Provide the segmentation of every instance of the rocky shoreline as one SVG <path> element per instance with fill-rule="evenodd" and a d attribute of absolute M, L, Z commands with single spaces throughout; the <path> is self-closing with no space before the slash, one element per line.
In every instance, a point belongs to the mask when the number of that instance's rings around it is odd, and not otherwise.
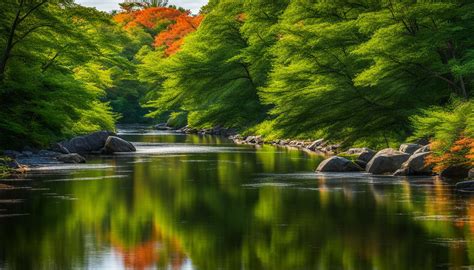
<path fill-rule="evenodd" d="M 88 135 L 80 136 L 67 140 L 53 144 L 47 149 L 40 150 L 29 147 L 25 147 L 22 151 L 10 150 L 3 151 L 3 156 L 6 156 L 1 165 L 7 168 L 13 173 L 25 173 L 31 168 L 35 167 L 59 164 L 71 164 L 86 163 L 86 155 L 112 154 L 122 152 L 135 152 L 136 150 L 133 144 L 117 136 L 114 132 L 108 131 L 99 131 Z"/>
<path fill-rule="evenodd" d="M 448 167 L 439 174 L 434 173 L 432 165 L 426 165 L 426 159 L 431 153 L 430 144 L 423 144 L 407 143 L 400 145 L 399 149 L 388 148 L 378 151 L 367 148 L 351 148 L 343 152 L 340 144 L 331 144 L 322 139 L 312 141 L 308 140 L 291 140 L 287 139 L 277 140 L 265 141 L 262 136 L 242 136 L 236 133 L 236 130 L 218 127 L 209 129 L 197 129 L 185 127 L 177 131 L 188 134 L 214 135 L 227 137 L 237 144 L 260 145 L 266 144 L 275 146 L 295 148 L 314 153 L 327 157 L 317 168 L 315 172 L 365 172 L 376 175 L 407 176 L 433 176 L 438 175 L 443 178 L 452 179 L 474 179 L 474 168 L 459 166 Z"/>

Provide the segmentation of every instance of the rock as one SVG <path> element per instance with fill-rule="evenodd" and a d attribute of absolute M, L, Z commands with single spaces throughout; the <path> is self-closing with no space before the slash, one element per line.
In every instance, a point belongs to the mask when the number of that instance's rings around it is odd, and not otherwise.
<path fill-rule="evenodd" d="M 167 123 L 162 123 L 155 125 L 155 127 L 154 128 L 158 130 L 170 130 L 171 128 L 167 126 Z"/>
<path fill-rule="evenodd" d="M 422 148 L 424 146 L 417 144 L 412 144 L 406 143 L 408 144 L 402 144 L 399 149 L 400 152 L 403 152 L 411 155 L 415 153 L 418 149 Z"/>
<path fill-rule="evenodd" d="M 321 162 L 316 170 L 318 172 L 347 172 L 362 171 L 362 169 L 358 165 L 351 161 L 342 157 L 334 156 Z"/>
<path fill-rule="evenodd" d="M 319 147 L 323 145 L 324 143 L 324 139 L 319 139 L 315 141 L 310 144 L 307 148 L 308 149 L 313 151 L 317 150 L 317 147 Z"/>
<path fill-rule="evenodd" d="M 245 143 L 252 144 L 263 144 L 263 140 L 262 140 L 261 136 L 249 136 L 245 139 Z"/>
<path fill-rule="evenodd" d="M 471 168 L 468 173 L 468 179 L 474 179 L 474 168 Z"/>
<path fill-rule="evenodd" d="M 56 157 L 62 154 L 63 153 L 60 153 L 52 151 L 44 150 L 40 150 L 38 153 L 39 156 L 44 157 Z"/>
<path fill-rule="evenodd" d="M 464 179 L 468 177 L 470 169 L 469 167 L 461 165 L 456 165 L 447 168 L 442 171 L 441 170 L 440 176 L 444 178 L 455 179 Z"/>
<path fill-rule="evenodd" d="M 99 131 L 88 135 L 76 137 L 68 141 L 61 142 L 60 145 L 67 149 L 71 153 L 77 153 L 81 154 L 88 153 L 95 153 L 100 151 L 104 146 L 106 141 L 109 136 L 114 136 L 115 133 L 108 131 Z"/>
<path fill-rule="evenodd" d="M 55 143 L 50 146 L 50 150 L 56 152 L 63 154 L 69 154 L 70 152 L 69 150 L 59 143 Z"/>
<path fill-rule="evenodd" d="M 350 155 L 357 155 L 355 159 L 363 161 L 367 163 L 374 157 L 376 153 L 375 151 L 368 148 L 352 148 L 343 153 Z"/>
<path fill-rule="evenodd" d="M 403 168 L 399 169 L 396 171 L 395 172 L 393 175 L 394 176 L 406 176 L 410 175 L 410 172 L 408 168 Z"/>
<path fill-rule="evenodd" d="M 135 152 L 136 150 L 132 143 L 115 136 L 109 136 L 105 143 L 104 150 L 105 153 L 109 153 L 109 154 L 117 152 Z"/>
<path fill-rule="evenodd" d="M 396 171 L 401 168 L 402 164 L 409 159 L 410 155 L 403 152 L 397 151 L 394 149 L 389 148 L 380 151 L 370 160 L 366 167 L 366 171 L 373 174 L 388 174 L 386 173 L 392 174 Z"/>
<path fill-rule="evenodd" d="M 420 153 L 414 154 L 402 165 L 402 168 L 407 169 L 409 175 L 433 175 L 433 170 L 432 172 L 433 166 L 431 165 L 427 165 L 425 161 L 427 157 L 432 153 L 430 152 L 424 152 Z"/>
<path fill-rule="evenodd" d="M 414 154 L 425 153 L 425 152 L 429 152 L 431 151 L 431 147 L 430 145 L 426 145 L 422 147 L 415 151 Z"/>
<path fill-rule="evenodd" d="M 460 182 L 455 185 L 456 190 L 467 192 L 474 192 L 474 181 L 462 181 L 464 182 Z"/>
<path fill-rule="evenodd" d="M 358 166 L 364 170 L 365 170 L 366 166 L 367 166 L 367 162 L 363 160 L 358 160 L 360 159 L 354 161 L 354 163 L 358 165 Z"/>
<path fill-rule="evenodd" d="M 85 158 L 80 155 L 76 153 L 71 153 L 73 154 L 63 154 L 56 157 L 57 160 L 66 163 L 84 163 L 86 162 Z"/>

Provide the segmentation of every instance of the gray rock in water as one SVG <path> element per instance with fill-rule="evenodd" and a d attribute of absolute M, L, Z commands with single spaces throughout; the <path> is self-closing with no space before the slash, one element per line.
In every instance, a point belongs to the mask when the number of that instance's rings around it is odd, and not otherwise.
<path fill-rule="evenodd" d="M 60 145 L 67 149 L 71 153 L 77 153 L 81 154 L 99 152 L 104 146 L 106 141 L 109 136 L 114 136 L 115 133 L 108 131 L 99 131 L 88 135 L 76 137 L 68 141 L 61 142 Z"/>
<path fill-rule="evenodd" d="M 469 172 L 468 173 L 468 178 L 470 179 L 474 179 L 474 168 L 471 168 Z"/>
<path fill-rule="evenodd" d="M 379 151 L 374 157 L 373 157 L 367 165 L 366 171 L 373 174 L 392 174 L 396 171 L 401 168 L 402 164 L 409 159 L 410 155 L 390 148 Z"/>
<path fill-rule="evenodd" d="M 319 139 L 315 141 L 310 144 L 307 148 L 308 149 L 312 151 L 318 150 L 317 149 L 317 148 L 324 145 L 325 144 L 324 139 Z"/>
<path fill-rule="evenodd" d="M 73 154 L 66 154 L 60 155 L 56 157 L 57 160 L 66 163 L 85 163 L 86 161 L 86 159 L 80 155 L 76 153 L 71 153 Z"/>
<path fill-rule="evenodd" d="M 109 154 L 119 152 L 133 152 L 137 151 L 133 144 L 127 141 L 115 136 L 109 136 L 106 141 L 105 144 L 104 148 L 104 152 Z"/>
<path fill-rule="evenodd" d="M 403 168 L 408 169 L 409 175 L 429 175 L 433 174 L 433 166 L 431 165 L 427 165 L 426 162 L 426 158 L 432 153 L 430 152 L 420 152 L 422 153 L 413 154 L 402 166 Z"/>
<path fill-rule="evenodd" d="M 444 178 L 455 179 L 464 179 L 468 177 L 469 175 L 470 168 L 466 166 L 458 165 L 454 166 L 452 166 L 447 168 L 442 171 L 441 170 L 440 176 Z"/>
<path fill-rule="evenodd" d="M 363 161 L 367 163 L 374 157 L 376 153 L 375 151 L 368 148 L 352 148 L 347 151 L 344 153 L 351 155 L 357 155 L 356 159 L 359 160 Z"/>
<path fill-rule="evenodd" d="M 367 162 L 363 160 L 358 160 L 360 159 L 354 161 L 354 163 L 358 165 L 358 166 L 364 170 L 365 170 L 366 166 L 367 166 Z"/>
<path fill-rule="evenodd" d="M 347 172 L 362 171 L 362 169 L 358 165 L 351 161 L 342 157 L 334 156 L 321 162 L 316 170 L 318 172 Z"/>
<path fill-rule="evenodd" d="M 393 175 L 394 176 L 406 176 L 410 175 L 410 172 L 408 168 L 403 168 L 399 169 L 396 171 L 395 172 Z"/>
<path fill-rule="evenodd" d="M 474 192 L 474 181 L 463 181 L 465 182 L 460 182 L 455 185 L 456 190 L 468 192 Z"/>
<path fill-rule="evenodd" d="M 423 147 L 422 145 L 416 144 L 406 143 L 408 144 L 402 144 L 399 149 L 400 152 L 406 153 L 411 155 L 413 154 L 419 149 Z"/>

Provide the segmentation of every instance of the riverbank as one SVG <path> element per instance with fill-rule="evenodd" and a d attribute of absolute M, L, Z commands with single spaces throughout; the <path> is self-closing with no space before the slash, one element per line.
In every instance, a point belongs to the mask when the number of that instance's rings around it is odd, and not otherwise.
<path fill-rule="evenodd" d="M 457 180 L 470 179 L 474 178 L 474 169 L 468 165 L 453 165 L 446 168 L 439 172 L 434 171 L 435 163 L 428 161 L 432 152 L 430 144 L 405 143 L 400 145 L 397 149 L 391 148 L 382 149 L 377 151 L 366 147 L 345 149 L 339 144 L 330 143 L 323 139 L 311 140 L 300 140 L 284 139 L 267 141 L 261 136 L 256 135 L 252 136 L 244 136 L 237 134 L 236 130 L 232 129 L 227 129 L 219 127 L 206 129 L 198 129 L 186 127 L 176 131 L 188 134 L 213 135 L 227 137 L 237 144 L 258 145 L 266 144 L 281 147 L 295 148 L 324 156 L 326 158 L 316 169 L 317 172 L 365 172 L 376 175 L 407 176 L 439 176 L 446 179 L 453 179 Z"/>
<path fill-rule="evenodd" d="M 117 136 L 116 132 L 106 131 L 99 131 L 87 135 L 79 136 L 67 140 L 52 144 L 48 149 L 36 149 L 29 147 L 25 147 L 22 151 L 10 150 L 5 150 L 2 152 L 3 156 L 0 156 L 0 178 L 23 174 L 29 171 L 30 168 L 39 167 L 52 166 L 60 164 L 70 164 L 87 163 L 86 157 L 90 155 L 110 154 L 128 152 L 135 152 L 136 150 L 133 144 Z"/>

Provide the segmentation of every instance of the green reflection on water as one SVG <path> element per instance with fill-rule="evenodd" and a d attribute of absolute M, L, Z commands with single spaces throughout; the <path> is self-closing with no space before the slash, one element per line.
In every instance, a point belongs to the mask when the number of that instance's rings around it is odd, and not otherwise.
<path fill-rule="evenodd" d="M 109 169 L 78 170 L 68 174 L 35 176 L 36 181 L 27 184 L 50 190 L 18 190 L 1 192 L 2 199 L 25 199 L 22 203 L 0 206 L 5 212 L 30 214 L 21 217 L 0 218 L 0 267 L 23 269 L 56 269 L 112 267 L 112 258 L 118 264 L 129 268 L 142 269 L 149 267 L 178 269 L 188 263 L 199 269 L 413 269 L 458 268 L 471 264 L 474 260 L 473 232 L 474 228 L 474 200 L 456 196 L 449 187 L 439 181 L 427 180 L 422 183 L 388 179 L 348 178 L 344 180 L 313 175 L 309 173 L 292 174 L 311 171 L 322 158 L 297 151 L 266 146 L 260 148 L 232 146 L 222 138 L 192 136 L 134 136 L 128 138 L 140 142 L 204 145 L 217 146 L 205 152 L 126 156 L 103 158 L 93 162 L 115 165 Z M 72 180 L 89 180 L 48 182 L 65 178 Z"/>

